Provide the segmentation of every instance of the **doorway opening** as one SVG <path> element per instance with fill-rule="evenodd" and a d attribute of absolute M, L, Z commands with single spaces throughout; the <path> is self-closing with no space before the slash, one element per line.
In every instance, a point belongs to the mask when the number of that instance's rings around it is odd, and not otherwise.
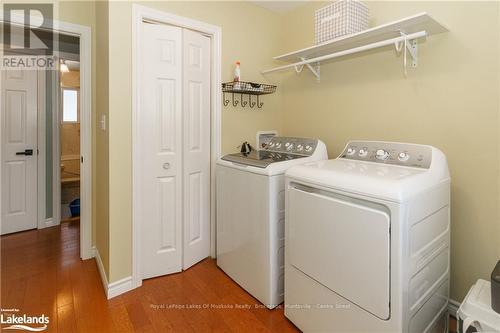
<path fill-rule="evenodd" d="M 70 222 L 80 222 L 80 113 L 80 109 L 79 105 L 80 95 L 80 69 L 79 56 L 77 60 L 67 57 L 60 60 L 60 101 L 60 147 L 60 171 L 61 177 L 60 182 L 61 190 L 61 223 Z"/>
<path fill-rule="evenodd" d="M 1 236 L 35 229 L 42 229 L 59 225 L 66 217 L 62 203 L 72 202 L 81 198 L 80 221 L 71 227 L 80 229 L 80 259 L 88 259 L 93 257 L 91 231 L 91 115 L 90 58 L 91 32 L 89 27 L 54 21 L 57 31 L 53 31 L 53 38 L 57 46 L 54 55 L 57 65 L 55 69 L 45 70 L 1 70 L 1 94 L 0 141 L 1 153 L 0 174 L 2 186 L 1 201 Z M 11 15 L 9 25 L 26 28 L 24 16 Z M 71 88 L 73 92 L 67 94 L 66 103 L 73 114 L 63 114 L 65 90 Z M 52 38 L 52 34 L 40 29 L 39 39 Z M 66 129 L 77 134 L 68 139 L 66 133 Z M 75 212 L 72 216 L 78 214 L 78 206 L 74 204 Z M 71 75 L 74 82 L 66 85 Z M 63 186 L 72 183 L 69 191 Z M 32 31 L 39 28 L 31 26 Z M 0 18 L 2 25 L 4 18 Z"/>

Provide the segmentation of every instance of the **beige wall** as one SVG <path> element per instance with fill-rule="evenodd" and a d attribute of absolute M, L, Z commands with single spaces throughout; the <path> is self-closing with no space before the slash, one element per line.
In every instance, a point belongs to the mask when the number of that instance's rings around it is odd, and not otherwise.
<path fill-rule="evenodd" d="M 393 47 L 321 65 L 321 83 L 317 84 L 311 74 L 305 71 L 298 77 L 293 74 L 283 74 L 284 109 L 288 111 L 284 125 L 286 134 L 319 137 L 328 145 L 330 157 L 336 157 L 349 139 L 390 140 L 428 144 L 438 147 L 447 155 L 452 179 L 452 208 L 451 297 L 459 302 L 477 278 L 488 278 L 498 256 L 499 214 L 498 210 L 499 194 L 499 136 L 499 11 L 497 2 L 369 2 L 372 26 L 421 12 L 426 11 L 450 29 L 449 33 L 430 37 L 419 45 L 419 65 L 417 69 L 409 69 L 408 78 L 403 77 L 401 57 L 396 57 Z M 315 3 L 301 8 L 285 16 L 286 33 L 282 39 L 283 52 L 312 45 L 314 33 L 313 28 L 314 9 L 325 4 Z"/>
<path fill-rule="evenodd" d="M 61 133 L 60 131 L 61 141 L 61 157 L 68 157 L 68 155 L 75 156 L 77 161 L 79 161 L 80 149 L 80 123 L 63 123 L 60 127 Z"/>
<path fill-rule="evenodd" d="M 80 72 L 75 70 L 64 73 L 61 73 L 61 85 L 62 87 L 73 88 L 79 88 L 80 86 Z"/>
<path fill-rule="evenodd" d="M 115 281 L 131 275 L 131 230 L 132 180 L 131 95 L 131 2 L 111 2 L 109 6 L 109 160 L 110 171 L 109 175 L 110 263 L 110 281 Z M 232 80 L 232 64 L 239 59 L 242 64 L 242 76 L 244 80 L 262 81 L 265 79 L 258 73 L 261 69 L 272 65 L 272 57 L 277 51 L 276 43 L 279 39 L 279 20 L 277 15 L 250 4 L 238 2 L 151 2 L 142 4 L 176 14 L 196 19 L 222 27 L 222 77 L 223 81 Z M 256 130 L 273 129 L 282 130 L 281 93 L 264 97 L 265 106 L 261 109 L 224 107 L 222 111 L 222 148 L 224 152 L 232 151 L 244 140 L 254 141 Z"/>
<path fill-rule="evenodd" d="M 428 38 L 420 47 L 419 69 L 409 71 L 408 79 L 403 78 L 401 57 L 397 58 L 392 49 L 371 52 L 321 66 L 322 82 L 318 85 L 307 70 L 298 76 L 291 72 L 269 76 L 273 81 L 280 82 L 279 93 L 266 99 L 267 107 L 260 111 L 223 108 L 223 152 L 232 151 L 239 142 L 246 139 L 252 140 L 257 129 L 276 128 L 285 134 L 319 137 L 327 143 L 331 157 L 339 153 L 347 140 L 356 138 L 418 142 L 437 146 L 447 154 L 453 179 L 452 192 L 452 298 L 460 300 L 477 277 L 487 278 L 500 250 L 498 244 L 499 226 L 497 209 L 499 185 L 498 165 L 500 148 L 498 144 L 499 80 L 499 12 L 497 2 L 369 2 L 373 25 L 427 10 L 452 31 L 445 34 Z M 311 45 L 313 40 L 313 11 L 322 3 L 312 3 L 282 17 L 248 4 L 238 3 L 203 3 L 155 2 L 146 5 L 156 8 L 223 26 L 223 80 L 230 79 L 234 60 L 242 60 L 242 78 L 258 81 L 264 80 L 258 71 L 273 65 L 271 57 L 281 52 Z M 110 280 L 115 281 L 131 274 L 131 210 L 122 208 L 131 204 L 131 100 L 125 97 L 130 93 L 130 3 L 111 3 L 110 8 L 110 108 L 110 257 Z M 479 175 L 471 172 L 478 163 L 483 167 Z M 472 20 L 475 24 L 463 24 Z"/>
<path fill-rule="evenodd" d="M 469 286 L 479 277 L 486 278 L 500 254 L 499 166 L 500 156 L 499 84 L 500 68 L 499 2 L 369 2 L 374 25 L 426 10 L 450 29 L 450 33 L 429 37 L 419 48 L 419 68 L 409 70 L 409 78 L 403 78 L 401 62 L 392 49 L 373 52 L 322 65 L 322 81 L 319 85 L 306 69 L 300 76 L 291 72 L 269 75 L 270 79 L 279 83 L 278 94 L 264 97 L 265 106 L 263 110 L 223 107 L 223 152 L 230 152 L 243 140 L 253 141 L 256 130 L 276 128 L 285 134 L 321 137 L 327 144 L 331 158 L 339 153 L 347 140 L 356 138 L 416 142 L 436 145 L 448 155 L 452 181 L 452 299 L 461 300 Z M 92 26 L 93 32 L 93 89 L 94 105 L 93 109 L 94 139 L 94 237 L 110 281 L 116 281 L 131 274 L 131 102 L 130 96 L 131 84 L 131 2 L 110 3 L 109 12 L 99 2 L 95 13 L 95 3 L 83 2 L 59 3 L 60 20 Z M 277 15 L 252 5 L 238 2 L 212 3 L 190 2 L 152 2 L 145 5 L 221 26 L 223 30 L 222 80 L 230 80 L 234 60 L 242 61 L 242 79 L 265 81 L 258 71 L 273 65 L 272 55 L 311 45 L 313 41 L 313 10 L 323 4 L 315 2 L 283 16 Z M 96 114 L 109 114 L 109 132 L 100 132 L 97 128 Z M 474 171 L 478 164 L 482 167 L 478 174 Z M 95 58 L 96 42 L 99 47 Z"/>
<path fill-rule="evenodd" d="M 131 209 L 132 205 L 131 186 L 132 182 L 131 163 L 131 63 L 131 27 L 130 4 L 126 2 L 110 2 L 109 9 L 109 139 L 109 238 L 110 271 L 109 276 L 111 282 L 131 275 Z"/>
<path fill-rule="evenodd" d="M 106 116 L 106 122 L 109 118 L 109 35 L 108 26 L 109 20 L 108 5 L 108 1 L 100 1 L 96 3 L 96 28 L 97 32 L 96 37 L 96 90 L 95 129 L 95 148 L 93 149 L 95 158 L 95 168 L 94 172 L 95 178 L 95 202 L 94 206 L 95 216 L 95 244 L 100 256 L 107 276 L 109 281 L 109 175 L 109 130 L 104 131 L 100 129 L 98 125 L 101 115 Z"/>
<path fill-rule="evenodd" d="M 96 50 L 96 7 L 94 1 L 64 1 L 55 0 L 46 2 L 53 2 L 55 13 L 54 18 L 58 20 L 90 27 L 92 31 L 92 41 L 91 45 L 92 51 L 91 58 L 92 66 L 91 70 L 92 102 L 92 125 L 96 123 Z M 97 220 L 96 216 L 98 211 L 96 207 L 99 190 L 96 174 L 100 170 L 96 166 L 96 155 L 97 149 L 92 149 L 92 182 L 93 186 L 92 193 L 92 205 L 94 208 L 92 212 L 92 242 L 95 246 L 96 238 L 96 232 L 100 226 L 96 224 Z M 93 147 L 96 147 L 96 126 L 92 126 L 92 141 Z"/>

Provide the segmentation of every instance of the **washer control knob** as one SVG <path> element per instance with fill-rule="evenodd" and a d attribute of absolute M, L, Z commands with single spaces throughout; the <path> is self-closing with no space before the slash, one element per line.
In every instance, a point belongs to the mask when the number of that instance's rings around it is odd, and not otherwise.
<path fill-rule="evenodd" d="M 273 143 L 272 141 L 269 145 L 270 148 L 273 148 L 275 145 L 274 141 Z"/>
<path fill-rule="evenodd" d="M 380 149 L 376 151 L 376 158 L 380 160 L 385 160 L 389 157 L 389 153 L 386 151 L 382 149 Z"/>
<path fill-rule="evenodd" d="M 313 146 L 306 145 L 305 148 L 306 152 L 311 152 L 313 148 L 311 147 Z"/>
<path fill-rule="evenodd" d="M 410 156 L 409 154 L 405 152 L 402 152 L 398 154 L 398 160 L 404 162 L 409 160 Z"/>
<path fill-rule="evenodd" d="M 287 150 L 290 151 L 292 150 L 294 146 L 293 143 L 288 143 L 288 147 L 286 143 L 285 145 Z"/>
<path fill-rule="evenodd" d="M 282 143 L 281 142 L 277 142 L 275 146 L 275 147 L 279 149 L 280 147 L 281 149 Z"/>
<path fill-rule="evenodd" d="M 347 155 L 351 156 L 355 154 L 356 150 L 350 147 L 347 149 Z"/>
<path fill-rule="evenodd" d="M 302 151 L 304 147 L 302 146 L 304 145 L 299 144 L 296 146 L 296 150 L 300 152 L 301 151 Z"/>
<path fill-rule="evenodd" d="M 366 157 L 368 154 L 368 150 L 366 148 L 362 148 L 361 150 L 360 148 L 358 155 L 361 157 Z"/>

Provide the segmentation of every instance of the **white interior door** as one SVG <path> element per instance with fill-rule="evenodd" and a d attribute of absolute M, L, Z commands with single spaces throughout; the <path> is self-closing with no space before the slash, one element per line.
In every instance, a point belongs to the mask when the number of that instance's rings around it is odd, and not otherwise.
<path fill-rule="evenodd" d="M 141 228 L 141 262 L 143 279 L 180 271 L 182 267 L 182 169 L 182 28 L 143 23 L 141 55 L 142 64 L 141 100 L 137 118 L 139 133 L 139 175 L 140 197 L 139 212 Z"/>
<path fill-rule="evenodd" d="M 20 71 L 2 70 L 1 97 L 2 171 L 1 234 L 16 232 L 36 228 L 37 224 L 37 71 Z"/>
<path fill-rule="evenodd" d="M 183 29 L 183 85 L 184 159 L 184 240 L 183 266 L 184 270 L 210 255 L 210 251 L 210 38 L 193 31 Z"/>

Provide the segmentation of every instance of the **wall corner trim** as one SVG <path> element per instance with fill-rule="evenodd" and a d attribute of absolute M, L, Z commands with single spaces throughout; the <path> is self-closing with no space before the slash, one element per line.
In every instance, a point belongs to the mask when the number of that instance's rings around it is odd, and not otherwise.
<path fill-rule="evenodd" d="M 93 249 L 94 255 L 103 286 L 107 299 L 110 299 L 129 291 L 133 289 L 132 280 L 132 276 L 127 277 L 111 283 L 109 283 L 107 278 L 101 258 L 98 251 L 94 245 Z"/>

